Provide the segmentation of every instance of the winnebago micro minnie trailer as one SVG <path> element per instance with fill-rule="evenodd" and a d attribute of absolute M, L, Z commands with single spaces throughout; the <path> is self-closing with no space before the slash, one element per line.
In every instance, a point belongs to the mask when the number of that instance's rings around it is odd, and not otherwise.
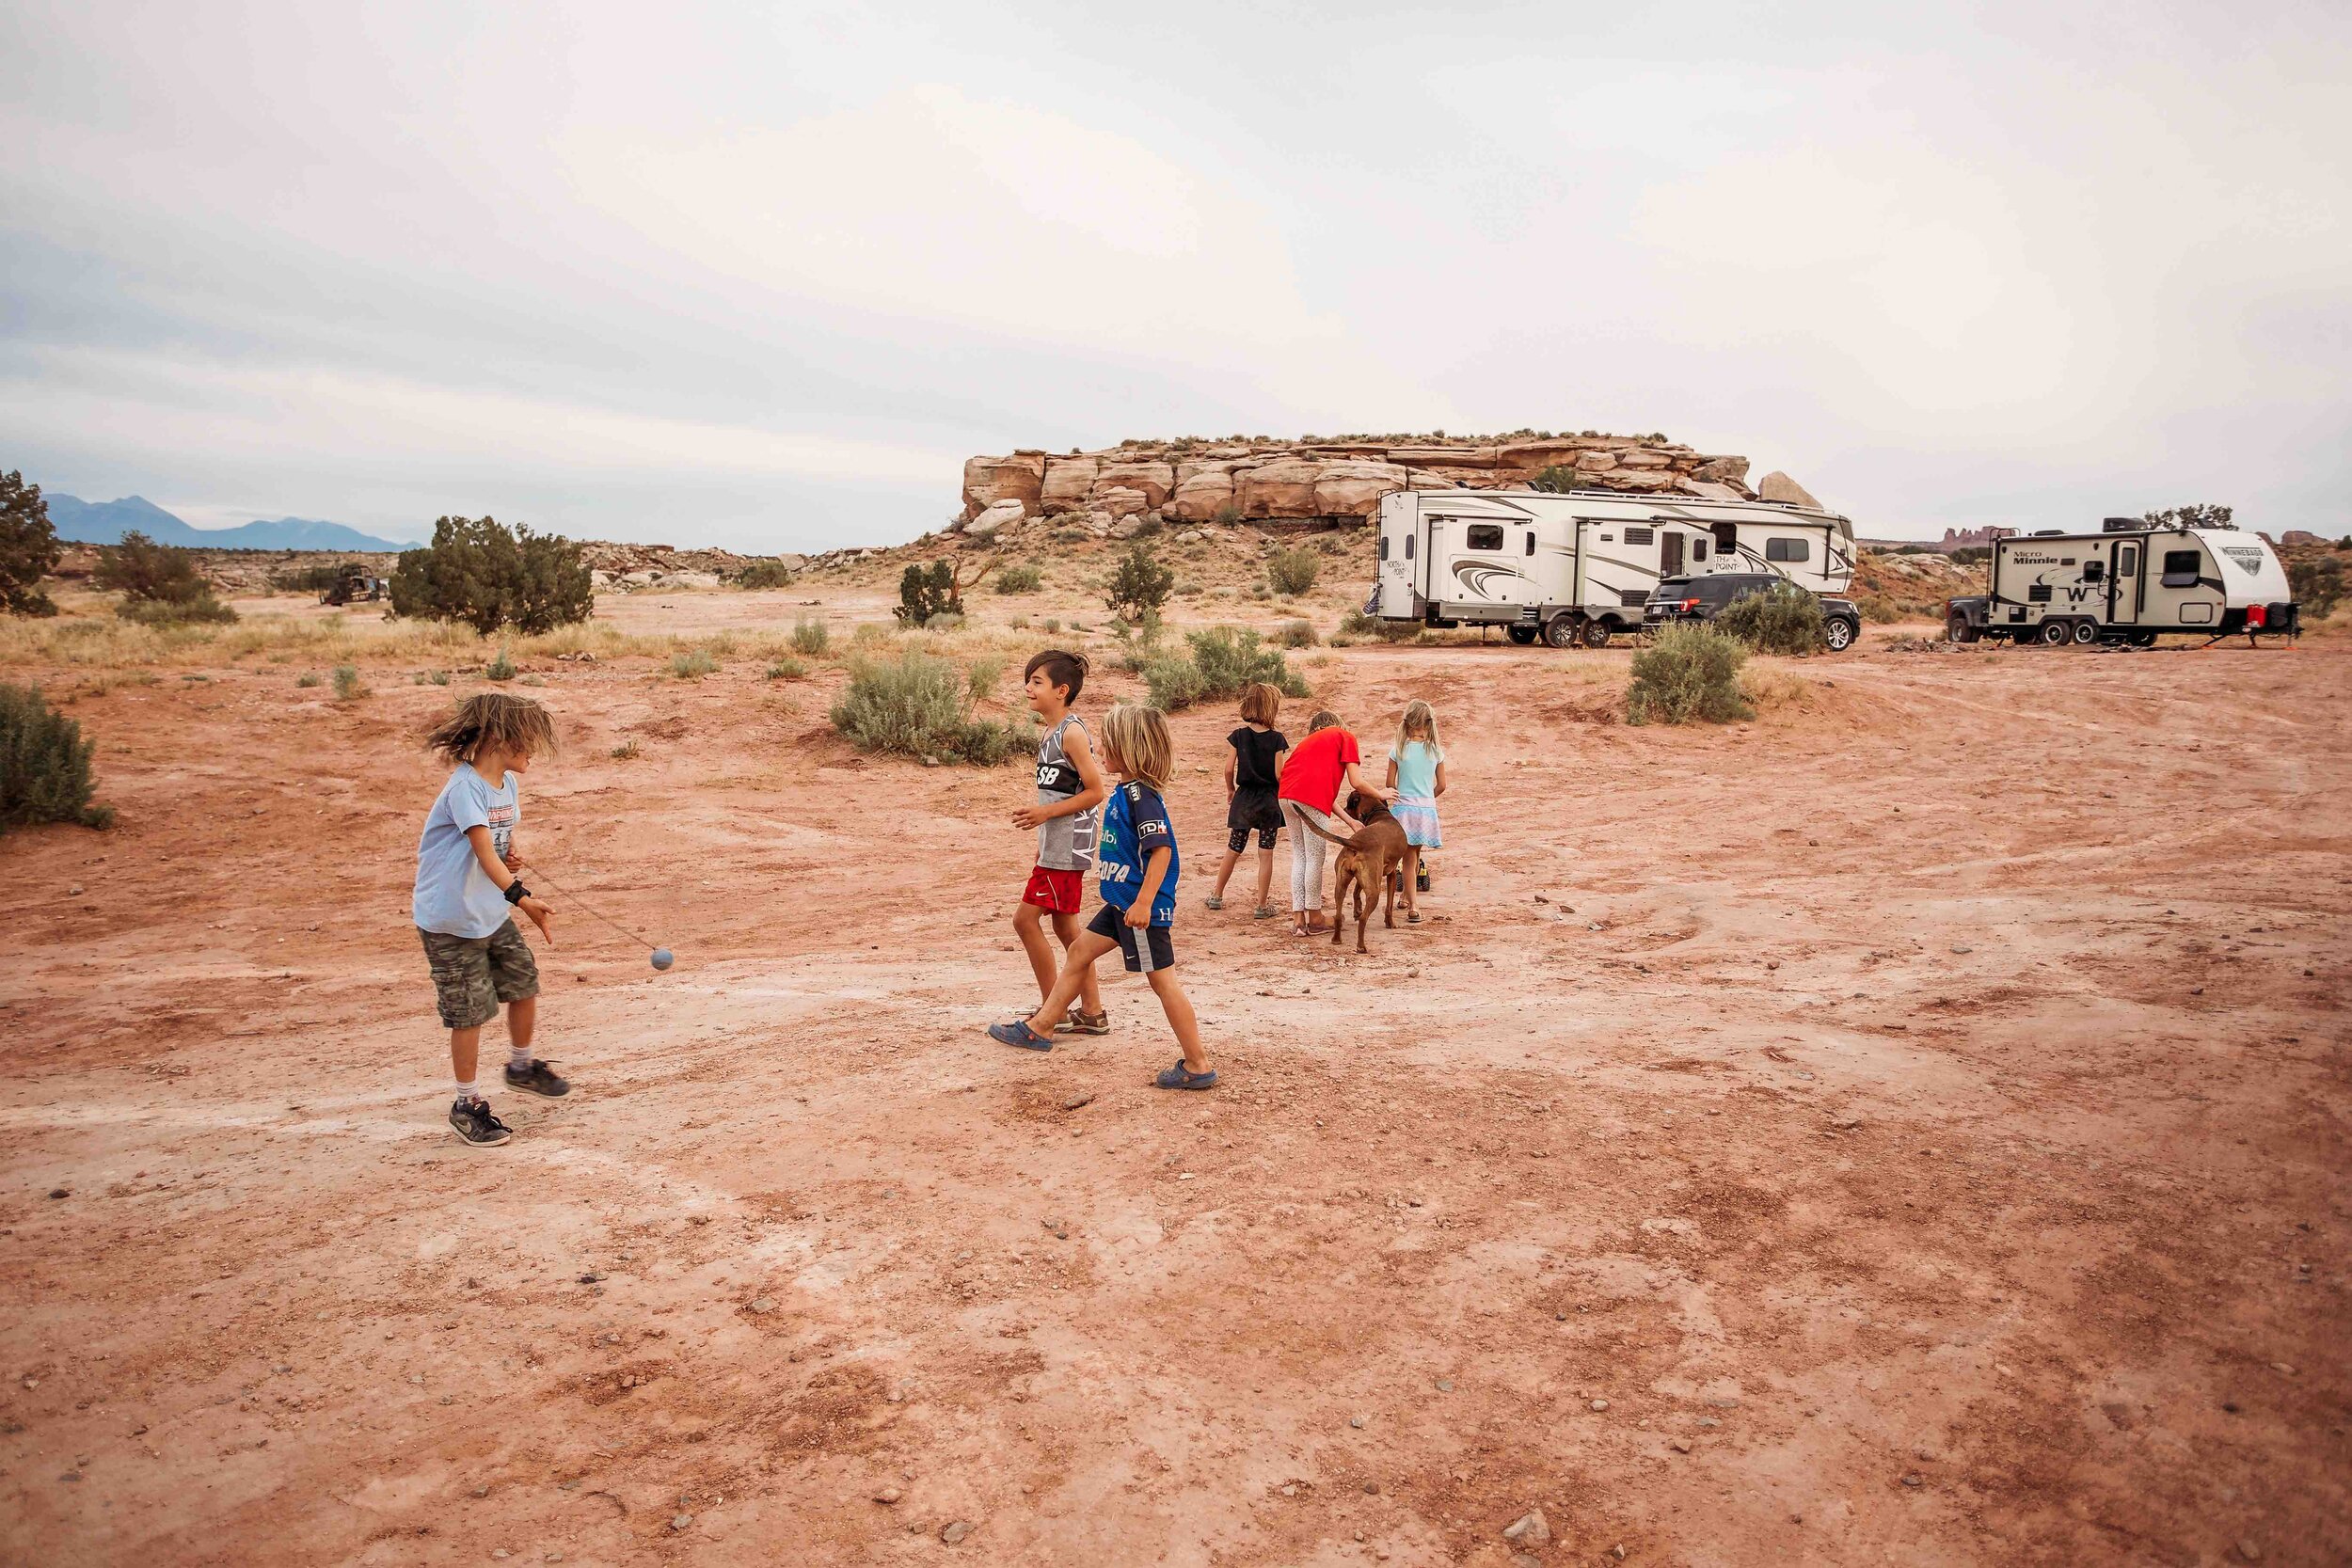
<path fill-rule="evenodd" d="M 1392 493 L 1383 499 L 1377 519 L 1376 579 L 1365 614 L 1448 628 L 1461 624 L 1503 626 L 1514 641 L 1600 647 L 1616 632 L 1640 630 L 1650 591 L 1662 577 L 1728 571 L 1772 572 L 1818 594 L 1841 594 L 1851 581 L 1855 552 L 1851 523 L 1841 515 L 1785 504 L 1598 492 L 1456 490 Z"/>
<path fill-rule="evenodd" d="M 2099 534 L 2068 534 L 2057 530 L 1994 542 L 1988 594 L 1947 601 L 1947 636 L 1958 643 L 1983 638 L 2054 645 L 2106 641 L 2151 647 L 2164 632 L 2215 638 L 2237 633 L 2292 635 L 2300 628 L 2286 573 L 2267 542 L 2258 534 L 2229 528 L 2156 527 L 2135 518 L 2108 518 Z"/>

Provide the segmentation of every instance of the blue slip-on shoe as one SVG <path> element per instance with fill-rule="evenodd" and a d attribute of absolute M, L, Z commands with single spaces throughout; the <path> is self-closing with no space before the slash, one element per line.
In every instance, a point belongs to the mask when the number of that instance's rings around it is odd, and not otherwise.
<path fill-rule="evenodd" d="M 1005 1044 L 1041 1052 L 1049 1051 L 1054 1047 L 1051 1038 L 1035 1032 L 1025 1020 L 990 1025 L 987 1031 L 990 1037 Z"/>
<path fill-rule="evenodd" d="M 1163 1089 L 1203 1090 L 1214 1087 L 1217 1081 L 1217 1073 L 1214 1069 L 1202 1073 L 1195 1073 L 1180 1059 L 1174 1066 L 1159 1073 L 1154 1080 L 1156 1086 Z"/>

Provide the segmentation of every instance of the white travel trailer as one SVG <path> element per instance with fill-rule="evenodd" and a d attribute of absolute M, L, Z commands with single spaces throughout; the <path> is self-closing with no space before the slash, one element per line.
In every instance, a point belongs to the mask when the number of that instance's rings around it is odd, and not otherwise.
<path fill-rule="evenodd" d="M 1817 594 L 1842 594 L 1851 579 L 1855 551 L 1851 522 L 1832 513 L 1785 504 L 1610 492 L 1546 492 L 1456 489 L 1385 496 L 1377 517 L 1376 578 L 1367 615 L 1430 626 L 1501 625 L 1515 641 L 1600 647 L 1616 632 L 1641 629 L 1646 602 L 1661 578 L 1724 571 L 1776 573 Z"/>
<path fill-rule="evenodd" d="M 2215 638 L 2237 633 L 2291 635 L 2300 628 L 2287 575 L 2268 543 L 2257 533 L 2226 528 L 2159 528 L 2137 518 L 2109 518 L 2100 533 L 2069 534 L 2054 530 L 1994 542 L 1988 595 L 1955 598 L 1947 603 L 1949 640 L 1965 643 L 1983 638 L 2051 645 L 2122 641 L 2149 647 L 2165 632 Z"/>

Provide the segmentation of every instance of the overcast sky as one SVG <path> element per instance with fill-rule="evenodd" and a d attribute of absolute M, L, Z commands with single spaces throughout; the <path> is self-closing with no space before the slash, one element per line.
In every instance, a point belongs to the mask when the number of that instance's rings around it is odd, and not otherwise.
<path fill-rule="evenodd" d="M 2327 5 L 1477 7 L 956 5 L 291 4 L 10 0 L 0 26 L 0 467 L 87 499 L 138 492 L 203 527 L 294 514 L 413 536 L 455 511 L 587 536 L 775 549 L 903 540 L 951 514 L 964 455 L 1190 434 L 1547 428 L 1652 431 L 1788 471 L 1873 535 L 1995 522 L 2051 527 L 2186 500 L 2230 501 L 2249 526 L 2344 531 L 2352 470 L 2352 7 Z"/>

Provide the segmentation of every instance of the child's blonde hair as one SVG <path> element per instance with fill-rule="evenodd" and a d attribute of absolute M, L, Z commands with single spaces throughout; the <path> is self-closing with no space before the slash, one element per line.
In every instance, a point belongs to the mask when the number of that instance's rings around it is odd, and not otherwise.
<path fill-rule="evenodd" d="M 1428 749 L 1435 762 L 1444 761 L 1444 752 L 1438 737 L 1437 718 L 1431 705 L 1426 701 L 1416 699 L 1407 704 L 1403 712 L 1393 747 L 1394 753 L 1401 759 L 1407 742 L 1419 738 Z"/>
<path fill-rule="evenodd" d="M 1327 709 L 1319 709 L 1311 717 L 1308 733 L 1312 734 L 1339 724 L 1340 721 L 1336 715 Z"/>
<path fill-rule="evenodd" d="M 539 702 L 501 692 L 484 692 L 467 699 L 424 738 L 426 746 L 453 763 L 472 763 L 485 748 L 506 752 L 552 753 L 558 746 L 550 714 Z"/>
<path fill-rule="evenodd" d="M 1119 704 L 1111 707 L 1104 721 L 1104 746 L 1117 770 L 1150 783 L 1155 790 L 1164 790 L 1172 769 L 1172 739 L 1164 715 L 1157 708 L 1133 704 Z"/>
<path fill-rule="evenodd" d="M 1264 682 L 1250 682 L 1243 690 L 1240 703 L 1240 715 L 1245 721 L 1271 726 L 1279 715 L 1281 694 L 1276 687 Z"/>

